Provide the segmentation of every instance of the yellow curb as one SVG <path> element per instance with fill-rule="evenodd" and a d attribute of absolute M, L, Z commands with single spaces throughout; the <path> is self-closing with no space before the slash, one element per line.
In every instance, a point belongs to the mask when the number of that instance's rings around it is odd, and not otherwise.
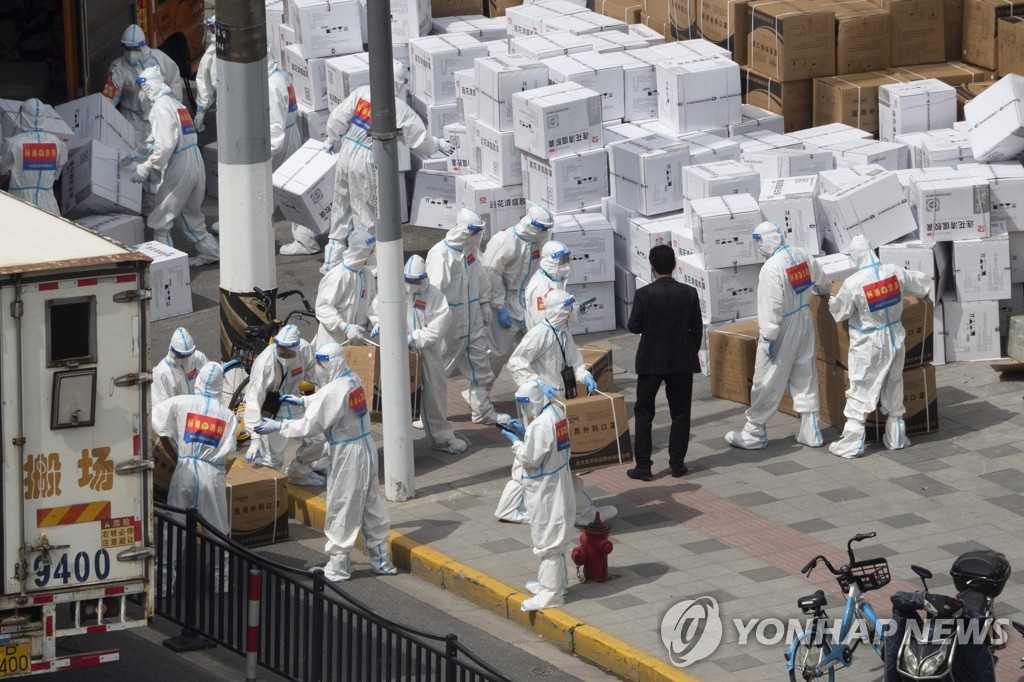
<path fill-rule="evenodd" d="M 527 595 L 398 531 L 392 530 L 389 539 L 394 563 L 420 578 L 441 587 L 523 627 L 602 668 L 633 682 L 699 682 L 696 678 L 629 644 L 556 608 L 524 613 L 521 606 Z M 327 506 L 323 496 L 301 488 L 289 486 L 289 510 L 292 516 L 318 530 L 323 529 Z"/>

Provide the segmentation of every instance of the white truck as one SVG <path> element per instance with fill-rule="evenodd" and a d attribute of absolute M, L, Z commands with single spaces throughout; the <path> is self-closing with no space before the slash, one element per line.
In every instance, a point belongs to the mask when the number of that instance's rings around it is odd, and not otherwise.
<path fill-rule="evenodd" d="M 0 192 L 0 498 L 3 514 L 0 555 L 0 677 L 41 673 L 111 663 L 120 659 L 117 649 L 62 656 L 56 647 L 60 639 L 71 635 L 100 633 L 147 625 L 154 611 L 151 584 L 154 551 L 152 485 L 147 451 L 149 440 L 148 257 Z"/>

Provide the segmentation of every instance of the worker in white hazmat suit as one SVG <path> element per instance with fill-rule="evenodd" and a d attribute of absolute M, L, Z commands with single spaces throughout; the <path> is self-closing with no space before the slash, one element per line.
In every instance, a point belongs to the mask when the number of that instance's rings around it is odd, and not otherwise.
<path fill-rule="evenodd" d="M 311 345 L 301 338 L 297 326 L 290 324 L 281 328 L 271 343 L 257 357 L 252 364 L 249 383 L 246 390 L 244 419 L 247 425 L 256 425 L 264 415 L 264 410 L 272 411 L 271 418 L 293 419 L 300 418 L 304 412 L 302 406 L 285 400 L 286 396 L 299 394 L 302 382 L 315 383 L 315 353 Z M 323 440 L 303 438 L 287 471 L 290 483 L 305 486 L 321 486 L 325 484 L 324 478 L 313 472 L 311 465 L 322 456 Z M 253 435 L 246 455 L 247 461 L 278 469 L 282 469 L 287 438 L 275 433 L 267 436 Z"/>
<path fill-rule="evenodd" d="M 292 80 L 289 74 L 282 70 L 270 51 L 268 43 L 268 54 L 267 58 L 271 149 L 273 170 L 277 170 L 285 161 L 301 147 L 302 142 L 298 127 L 298 109 Z M 291 222 L 292 241 L 281 246 L 278 252 L 282 255 L 304 255 L 318 253 L 320 248 L 316 240 L 316 235 L 310 228 L 298 223 Z"/>
<path fill-rule="evenodd" d="M 375 234 L 376 213 L 372 174 L 372 142 L 370 138 L 372 123 L 372 109 L 370 99 L 370 85 L 357 87 L 331 113 L 327 121 L 324 148 L 330 152 L 338 154 L 334 187 L 334 194 L 330 233 L 322 273 L 328 272 L 339 261 L 350 232 L 356 228 L 361 228 Z M 396 127 L 405 143 L 413 150 L 427 157 L 439 152 L 449 157 L 456 150 L 450 141 L 431 136 L 421 119 L 404 100 L 402 95 L 407 79 L 407 69 L 400 61 L 394 60 Z"/>
<path fill-rule="evenodd" d="M 426 269 L 429 281 L 443 293 L 451 310 L 452 321 L 444 341 L 443 353 L 447 376 L 456 371 L 469 380 L 470 385 L 467 396 L 473 422 L 491 424 L 507 423 L 511 416 L 496 411 L 490 400 L 490 391 L 495 379 L 488 357 L 484 329 L 493 314 L 489 302 L 490 291 L 488 279 L 479 262 L 477 249 L 485 223 L 479 214 L 465 206 L 457 214 L 456 225 L 447 232 L 446 237 L 429 250 L 426 260 Z"/>
<path fill-rule="evenodd" d="M 336 583 L 351 578 L 350 553 L 361 530 L 374 573 L 388 575 L 397 574 L 387 541 L 390 530 L 390 519 L 387 509 L 378 492 L 378 453 L 371 431 L 367 396 L 359 379 L 347 366 L 341 345 L 331 342 L 319 348 L 316 355 L 320 376 L 320 388 L 313 396 L 303 399 L 305 411 L 302 418 L 279 421 L 263 419 L 255 429 L 261 435 L 274 432 L 293 438 L 323 434 L 327 441 L 331 463 L 327 486 L 325 532 L 327 539 L 325 550 L 330 557 L 324 569 L 326 579 Z"/>
<path fill-rule="evenodd" d="M 845 280 L 841 289 L 830 301 L 829 309 L 837 322 L 849 321 L 850 343 L 848 361 L 850 386 L 846 393 L 845 424 L 842 437 L 828 446 L 832 454 L 846 458 L 857 458 L 864 450 L 866 416 L 879 405 L 887 417 L 883 443 L 890 451 L 910 446 L 904 421 L 903 382 L 906 332 L 901 322 L 904 295 L 923 297 L 930 293 L 931 279 L 927 274 L 879 262 L 868 240 L 861 235 L 851 241 L 850 255 L 859 270 Z"/>
<path fill-rule="evenodd" d="M 216 100 L 216 65 L 217 59 L 215 37 L 215 16 L 210 16 L 206 21 L 207 30 L 206 34 L 207 46 L 200 60 L 196 75 L 196 114 L 194 118 L 194 125 L 197 132 L 202 132 L 205 128 L 205 115 Z"/>
<path fill-rule="evenodd" d="M 485 330 L 493 372 L 498 375 L 525 329 L 525 290 L 530 279 L 538 269 L 542 248 L 549 238 L 554 219 L 550 211 L 543 206 L 533 205 L 517 224 L 493 234 L 482 256 L 483 267 L 489 278 L 492 295 L 491 305 L 494 313 Z"/>
<path fill-rule="evenodd" d="M 469 444 L 455 433 L 453 424 L 447 419 L 447 379 L 444 360 L 441 351 L 444 339 L 452 322 L 452 314 L 444 295 L 429 280 L 424 259 L 418 255 L 413 255 L 406 262 L 404 269 L 407 310 L 407 339 L 410 348 L 420 356 L 422 396 L 420 407 L 420 421 L 432 443 L 432 448 L 455 455 L 465 452 Z M 371 338 L 378 338 L 380 331 L 379 326 L 375 325 L 371 333 Z"/>
<path fill-rule="evenodd" d="M 375 249 L 376 240 L 369 232 L 359 229 L 352 233 L 341 263 L 322 278 L 318 290 L 315 306 L 316 315 L 320 324 L 315 344 L 319 346 L 332 341 L 340 343 L 361 343 L 370 321 L 371 305 L 376 296 L 376 281 L 367 261 Z"/>
<path fill-rule="evenodd" d="M 151 66 L 139 76 L 140 98 L 149 104 L 150 134 L 141 153 L 135 157 L 140 162 L 134 167 L 133 182 L 147 183 L 146 190 L 155 192 L 153 207 L 147 218 L 147 224 L 154 232 L 155 240 L 173 247 L 170 231 L 173 222 L 177 222 L 188 239 L 194 244 L 198 254 L 189 258 L 189 266 L 197 266 L 217 262 L 219 258 L 219 243 L 213 235 L 207 232 L 205 218 L 201 206 L 205 193 L 205 171 L 197 141 L 197 135 L 190 115 L 182 103 L 174 98 L 162 78 L 159 68 Z"/>
<path fill-rule="evenodd" d="M 810 307 L 810 295 L 830 295 L 832 284 L 815 259 L 802 248 L 788 245 L 777 224 L 765 220 L 756 228 L 753 237 L 762 256 L 767 259 L 760 272 L 757 291 L 758 317 L 761 338 L 756 355 L 750 406 L 746 412 L 746 423 L 742 431 L 729 431 L 725 437 L 729 444 L 742 449 L 761 449 L 767 446 L 767 422 L 776 412 L 784 391 L 788 389 L 792 397 L 794 408 L 801 416 L 801 425 L 795 440 L 810 447 L 820 447 L 823 443 L 818 419 L 819 397 L 815 355 L 816 351 L 815 335 Z"/>
<path fill-rule="evenodd" d="M 525 293 L 525 322 L 526 330 L 531 329 L 544 320 L 544 299 L 548 292 L 556 289 L 565 290 L 570 273 L 571 263 L 571 251 L 562 241 L 550 240 L 542 247 L 538 270 L 533 275 L 527 285 Z"/>
<path fill-rule="evenodd" d="M 194 391 L 196 378 L 200 369 L 209 362 L 207 356 L 199 350 L 189 332 L 184 327 L 178 327 L 173 333 L 169 343 L 167 355 L 153 368 L 151 388 L 151 406 L 156 406 L 171 397 L 181 395 L 191 395 Z"/>
<path fill-rule="evenodd" d="M 0 178 L 9 177 L 9 183 L 7 189 L 9 193 L 54 215 L 61 215 L 52 187 L 68 160 L 67 146 L 60 138 L 43 130 L 44 106 L 40 100 L 33 98 L 22 102 L 19 114 L 19 133 L 5 140 L 0 148 Z"/>
<path fill-rule="evenodd" d="M 135 143 L 140 144 L 150 136 L 151 123 L 147 115 L 149 106 L 140 98 L 140 87 L 136 80 L 147 68 L 158 67 L 174 99 L 181 102 L 183 94 L 183 84 L 177 64 L 166 54 L 158 49 L 149 47 L 143 32 L 138 25 L 132 24 L 125 29 L 121 41 L 124 54 L 112 62 L 102 93 L 117 107 L 132 126 L 135 132 Z"/>
<path fill-rule="evenodd" d="M 570 447 L 569 426 L 565 414 L 550 399 L 537 381 L 529 380 L 521 384 L 515 395 L 519 411 L 529 422 L 523 435 L 511 430 L 502 430 L 502 434 L 511 442 L 515 459 L 521 467 L 526 508 L 528 513 L 534 554 L 540 557 L 538 580 L 527 582 L 526 587 L 534 596 L 524 601 L 521 608 L 525 612 L 563 605 L 568 585 L 568 554 L 574 534 L 572 521 L 576 516 L 572 477 L 569 467 Z"/>
<path fill-rule="evenodd" d="M 234 413 L 222 405 L 220 400 L 224 377 L 222 365 L 208 361 L 198 371 L 193 394 L 175 396 L 153 406 L 151 417 L 154 435 L 173 440 L 177 449 L 177 463 L 168 490 L 167 505 L 180 508 L 195 508 L 202 517 L 202 523 L 227 536 L 230 532 L 230 520 L 227 507 L 225 462 L 236 448 L 237 419 Z M 219 592 L 227 589 L 227 570 L 229 557 L 225 556 L 223 566 L 215 567 L 214 591 Z M 166 585 L 174 585 L 174 566 L 168 565 L 169 580 L 161 585 L 161 593 Z M 169 548 L 165 556 L 176 557 L 179 553 Z"/>
<path fill-rule="evenodd" d="M 584 366 L 583 359 L 569 330 L 571 320 L 577 311 L 574 296 L 563 290 L 551 290 L 545 297 L 545 320 L 527 332 L 511 356 L 507 366 L 514 382 L 520 385 L 529 380 L 536 380 L 549 398 L 565 400 L 565 389 L 562 377 L 562 368 L 570 368 L 575 380 L 584 384 L 589 395 L 598 391 L 597 382 Z M 595 519 L 598 511 L 605 522 L 617 516 L 617 509 L 613 506 L 596 507 L 585 490 L 580 476 L 573 476 L 577 525 L 587 525 Z M 514 511 L 519 509 L 515 470 L 513 470 L 513 478 L 504 490 L 495 514 L 501 520 L 516 521 L 519 515 Z"/>

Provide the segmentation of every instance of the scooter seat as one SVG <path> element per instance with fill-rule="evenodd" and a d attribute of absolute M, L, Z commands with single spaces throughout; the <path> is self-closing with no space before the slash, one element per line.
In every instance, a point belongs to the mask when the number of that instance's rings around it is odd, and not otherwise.
<path fill-rule="evenodd" d="M 819 590 L 812 595 L 805 596 L 798 599 L 798 607 L 806 614 L 813 614 L 826 605 L 827 601 L 823 590 Z"/>
<path fill-rule="evenodd" d="M 988 598 L 980 592 L 972 590 L 967 590 L 959 595 L 959 599 L 962 601 L 966 608 L 974 611 L 980 614 L 984 613 L 988 607 Z"/>

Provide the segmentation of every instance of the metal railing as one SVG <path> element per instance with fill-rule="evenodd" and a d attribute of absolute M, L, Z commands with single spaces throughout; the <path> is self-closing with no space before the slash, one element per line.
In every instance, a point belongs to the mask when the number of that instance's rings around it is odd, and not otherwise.
<path fill-rule="evenodd" d="M 157 614 L 182 626 L 181 641 L 207 639 L 242 655 L 246 653 L 248 596 L 246 585 L 251 568 L 263 573 L 259 609 L 258 661 L 261 666 L 285 678 L 312 682 L 327 680 L 461 682 L 504 682 L 508 679 L 462 646 L 454 634 L 436 635 L 405 626 L 383 618 L 324 578 L 322 570 L 309 572 L 284 566 L 253 553 L 211 527 L 204 526 L 198 512 L 158 504 L 156 514 L 157 557 L 154 572 L 154 594 Z"/>

